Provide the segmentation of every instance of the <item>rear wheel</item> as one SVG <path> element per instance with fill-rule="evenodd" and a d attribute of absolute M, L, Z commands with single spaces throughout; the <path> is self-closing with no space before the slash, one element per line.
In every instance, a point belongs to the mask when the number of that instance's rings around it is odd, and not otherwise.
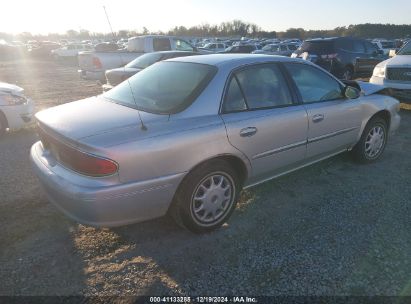
<path fill-rule="evenodd" d="M 376 161 L 382 154 L 385 148 L 388 134 L 387 131 L 388 130 L 386 121 L 381 118 L 377 117 L 370 120 L 366 126 L 364 130 L 360 140 L 356 145 L 352 151 L 354 158 L 358 161 L 364 163 L 370 163 Z"/>
<path fill-rule="evenodd" d="M 220 160 L 214 160 L 201 165 L 188 174 L 181 184 L 176 194 L 171 213 L 178 224 L 196 233 L 202 233 L 211 231 L 221 226 L 231 215 L 236 205 L 241 186 L 239 179 L 236 172 L 226 161 Z"/>

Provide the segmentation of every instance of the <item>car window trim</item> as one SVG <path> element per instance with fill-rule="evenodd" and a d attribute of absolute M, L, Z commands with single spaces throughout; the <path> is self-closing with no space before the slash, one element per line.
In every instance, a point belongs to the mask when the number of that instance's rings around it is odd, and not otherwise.
<path fill-rule="evenodd" d="M 232 70 L 228 76 L 225 83 L 221 100 L 220 101 L 220 106 L 219 113 L 220 115 L 227 114 L 243 112 L 250 112 L 254 111 L 274 109 L 300 105 L 300 103 L 296 96 L 293 92 L 289 82 L 281 66 L 281 62 L 277 62 L 269 61 L 270 62 L 252 63 L 243 65 Z M 283 105 L 276 106 L 264 107 L 252 109 L 249 108 L 244 92 L 235 74 L 243 70 L 247 69 L 251 67 L 257 67 L 264 65 L 277 65 L 279 68 L 281 76 L 283 77 L 286 83 L 286 88 L 290 94 L 291 100 L 292 103 Z M 225 112 L 223 109 L 223 105 L 226 99 L 228 92 L 229 86 L 234 76 L 240 89 L 242 95 L 246 104 L 247 109 Z"/>
<path fill-rule="evenodd" d="M 283 63 L 284 71 L 288 76 L 290 80 L 292 83 L 298 97 L 300 104 L 306 105 L 318 103 L 322 103 L 332 101 L 337 101 L 339 100 L 344 101 L 348 98 L 344 98 L 344 96 L 341 98 L 322 100 L 310 102 L 304 102 L 300 91 L 296 83 L 289 72 L 286 67 L 287 64 L 298 64 L 310 66 L 314 68 L 316 68 L 323 73 L 336 81 L 340 86 L 342 93 L 345 86 L 341 81 L 325 70 L 320 67 L 319 67 L 309 64 L 302 62 L 285 62 L 287 63 Z"/>

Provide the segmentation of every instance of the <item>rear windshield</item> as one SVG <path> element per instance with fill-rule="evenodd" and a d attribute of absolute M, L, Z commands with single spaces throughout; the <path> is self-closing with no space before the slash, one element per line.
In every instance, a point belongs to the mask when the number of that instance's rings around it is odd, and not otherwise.
<path fill-rule="evenodd" d="M 216 67 L 202 64 L 181 62 L 172 62 L 162 61 L 147 68 L 102 95 L 114 102 L 143 111 L 159 114 L 172 114 L 182 111 L 192 103 L 206 87 L 217 71 Z"/>
<path fill-rule="evenodd" d="M 299 49 L 301 52 L 305 52 L 317 54 L 321 55 L 322 54 L 329 54 L 333 52 L 334 50 L 334 41 L 305 41 L 301 46 Z"/>

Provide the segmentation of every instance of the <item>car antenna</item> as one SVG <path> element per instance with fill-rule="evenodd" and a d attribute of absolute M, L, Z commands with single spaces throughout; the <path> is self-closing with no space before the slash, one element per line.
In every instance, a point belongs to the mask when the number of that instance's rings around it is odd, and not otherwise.
<path fill-rule="evenodd" d="M 141 130 L 146 131 L 147 129 L 147 128 L 142 119 L 141 114 L 138 108 L 137 109 L 137 104 L 132 87 L 128 78 L 126 80 L 130 89 L 131 94 L 134 102 L 136 106 L 136 108 L 141 125 Z M 115 35 L 108 15 L 106 9 L 106 8 L 103 4 L 103 7 L 111 32 L 113 39 L 115 39 Z M 119 53 L 122 63 L 123 62 L 121 53 Z M 125 73 L 125 67 L 123 67 L 124 71 Z"/>

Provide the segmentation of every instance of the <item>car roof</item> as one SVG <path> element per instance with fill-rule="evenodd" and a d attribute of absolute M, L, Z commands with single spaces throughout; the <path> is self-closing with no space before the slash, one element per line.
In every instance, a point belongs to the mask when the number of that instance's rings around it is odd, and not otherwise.
<path fill-rule="evenodd" d="M 208 55 L 198 55 L 186 57 L 177 58 L 166 60 L 169 61 L 195 63 L 211 65 L 216 66 L 221 66 L 227 64 L 237 65 L 237 66 L 255 63 L 264 62 L 300 62 L 302 59 L 296 59 L 288 57 L 271 55 L 259 54 L 210 54 Z"/>
<path fill-rule="evenodd" d="M 321 41 L 328 42 L 326 41 L 330 42 L 338 40 L 348 39 L 351 40 L 365 40 L 360 38 L 348 36 L 343 36 L 345 37 L 336 37 L 322 38 L 318 38 L 308 39 L 305 41 L 312 42 L 323 42 Z"/>

